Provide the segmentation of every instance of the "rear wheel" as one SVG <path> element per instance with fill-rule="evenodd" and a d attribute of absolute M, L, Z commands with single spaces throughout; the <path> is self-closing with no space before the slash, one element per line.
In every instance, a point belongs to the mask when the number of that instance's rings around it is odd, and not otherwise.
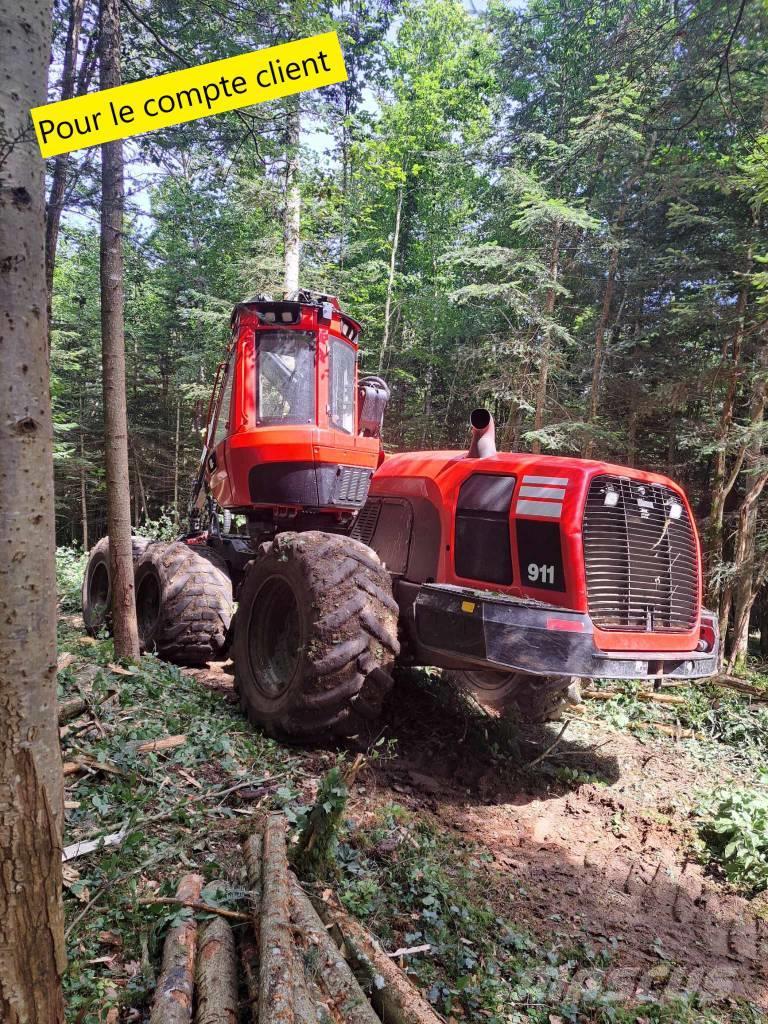
<path fill-rule="evenodd" d="M 224 562 L 208 547 L 175 543 L 151 543 L 136 567 L 136 604 L 139 638 L 142 650 L 155 652 L 164 660 L 187 665 L 200 665 L 223 657 L 227 647 L 228 632 L 232 616 L 232 585 Z"/>
<path fill-rule="evenodd" d="M 253 562 L 241 587 L 234 636 L 235 680 L 242 706 L 249 719 L 279 737 L 309 740 L 360 734 L 379 715 L 383 700 L 392 686 L 391 672 L 399 647 L 397 639 L 398 607 L 392 596 L 390 576 L 372 549 L 348 537 L 310 531 L 282 534 L 262 548 L 260 556 Z"/>
<path fill-rule="evenodd" d="M 84 574 L 82 588 L 82 600 L 83 618 L 86 630 L 91 635 L 95 635 L 103 628 L 111 629 L 111 569 L 108 537 L 104 537 L 91 549 Z M 132 552 L 134 567 L 149 544 L 149 539 L 135 536 L 132 539 Z"/>
<path fill-rule="evenodd" d="M 512 713 L 519 721 L 534 724 L 558 718 L 566 705 L 580 702 L 579 681 L 572 677 L 543 677 L 514 672 L 497 672 L 490 670 L 462 670 L 446 672 L 445 677 L 450 683 L 468 691 L 482 704 L 501 713 Z"/>

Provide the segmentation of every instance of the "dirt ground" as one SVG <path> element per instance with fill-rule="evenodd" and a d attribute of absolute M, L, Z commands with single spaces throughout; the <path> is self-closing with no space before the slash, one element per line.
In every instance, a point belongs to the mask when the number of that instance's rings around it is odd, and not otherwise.
<path fill-rule="evenodd" d="M 697 992 L 711 1000 L 746 999 L 768 1010 L 768 924 L 764 902 L 744 899 L 698 864 L 692 851 L 691 803 L 697 792 L 728 780 L 725 758 L 704 763 L 683 743 L 668 739 L 639 738 L 604 726 L 573 721 L 552 753 L 529 772 L 520 767 L 551 745 L 561 727 L 557 723 L 524 732 L 517 750 L 491 752 L 461 714 L 437 703 L 431 694 L 413 688 L 405 678 L 389 704 L 381 735 L 394 740 L 393 755 L 372 763 L 352 798 L 349 811 L 362 828 L 372 819 L 374 808 L 393 801 L 431 818 L 462 847 L 489 855 L 472 858 L 483 877 L 483 897 L 504 919 L 536 935 L 544 944 L 572 942 L 613 949 L 608 971 L 584 971 L 563 981 L 564 987 L 598 987 L 633 998 Z M 235 700 L 228 667 L 216 666 L 194 673 L 201 682 Z M 318 752 L 305 752 L 310 763 Z"/>

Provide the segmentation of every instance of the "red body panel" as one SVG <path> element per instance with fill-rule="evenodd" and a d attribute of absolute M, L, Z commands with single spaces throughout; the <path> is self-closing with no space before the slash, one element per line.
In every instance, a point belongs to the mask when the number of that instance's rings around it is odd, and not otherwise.
<path fill-rule="evenodd" d="M 582 522 L 589 483 L 596 476 L 605 474 L 629 478 L 646 484 L 660 484 L 674 491 L 693 519 L 685 494 L 674 482 L 663 476 L 597 461 L 519 453 L 501 453 L 485 458 L 467 458 L 466 452 L 447 451 L 441 452 L 406 453 L 386 457 L 374 476 L 369 496 L 426 497 L 439 511 L 441 527 L 440 551 L 436 582 L 501 592 L 536 599 L 582 613 L 588 613 L 587 590 L 582 543 Z M 454 560 L 457 499 L 461 485 L 470 475 L 479 473 L 516 477 L 509 519 L 509 535 L 515 581 L 511 586 L 491 585 L 486 581 L 463 578 L 457 575 Z M 518 552 L 515 525 L 519 519 L 553 522 L 552 518 L 527 513 L 520 515 L 516 510 L 524 475 L 567 480 L 559 519 L 565 586 L 563 594 L 521 583 L 524 578 Z M 595 643 L 600 649 L 615 651 L 693 651 L 700 636 L 700 593 L 695 627 L 685 632 L 628 632 L 595 630 Z M 696 534 L 697 579 L 701 581 L 701 559 L 699 539 Z"/>

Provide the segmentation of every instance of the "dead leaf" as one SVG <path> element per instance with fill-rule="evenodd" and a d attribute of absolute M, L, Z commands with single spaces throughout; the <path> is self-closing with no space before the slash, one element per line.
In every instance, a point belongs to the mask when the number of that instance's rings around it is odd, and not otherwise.
<path fill-rule="evenodd" d="M 64 864 L 62 867 L 63 882 L 65 886 L 68 886 L 80 879 L 80 872 L 73 866 L 69 864 Z"/>
<path fill-rule="evenodd" d="M 97 936 L 98 940 L 101 944 L 117 948 L 122 948 L 123 944 L 122 936 L 119 933 L 111 931 L 100 931 Z"/>
<path fill-rule="evenodd" d="M 73 664 L 76 660 L 76 656 L 69 652 L 63 652 L 58 656 L 57 663 L 57 672 L 62 672 Z"/>
<path fill-rule="evenodd" d="M 77 642 L 83 646 L 96 646 L 97 642 L 94 638 L 86 636 L 78 638 Z"/>

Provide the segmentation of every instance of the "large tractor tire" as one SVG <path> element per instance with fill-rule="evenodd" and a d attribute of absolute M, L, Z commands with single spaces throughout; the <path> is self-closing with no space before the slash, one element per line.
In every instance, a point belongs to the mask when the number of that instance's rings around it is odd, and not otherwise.
<path fill-rule="evenodd" d="M 137 565 L 135 574 L 137 618 L 140 644 L 143 651 L 155 653 L 164 660 L 183 665 L 198 666 L 225 656 L 233 607 L 232 584 L 224 562 L 207 546 L 191 546 L 181 542 L 164 543 L 158 542 L 149 545 Z"/>
<path fill-rule="evenodd" d="M 535 724 L 557 719 L 568 705 L 580 702 L 579 682 L 571 677 L 542 677 L 516 672 L 495 672 L 490 670 L 447 671 L 444 676 L 449 683 L 471 693 L 479 703 L 501 714 L 510 714 L 520 723 Z"/>
<path fill-rule="evenodd" d="M 85 628 L 89 635 L 96 635 L 102 628 L 111 629 L 111 570 L 108 537 L 104 537 L 91 549 L 84 574 L 82 586 L 82 606 Z M 147 538 L 133 536 L 131 542 L 134 567 L 150 543 Z"/>
<path fill-rule="evenodd" d="M 260 555 L 251 565 L 240 590 L 233 645 L 236 684 L 243 709 L 249 719 L 277 738 L 319 742 L 333 737 L 365 735 L 381 711 L 382 703 L 392 686 L 392 669 L 400 647 L 397 639 L 398 607 L 392 596 L 391 578 L 375 553 L 365 545 L 349 537 L 312 531 L 282 534 L 261 549 Z"/>

